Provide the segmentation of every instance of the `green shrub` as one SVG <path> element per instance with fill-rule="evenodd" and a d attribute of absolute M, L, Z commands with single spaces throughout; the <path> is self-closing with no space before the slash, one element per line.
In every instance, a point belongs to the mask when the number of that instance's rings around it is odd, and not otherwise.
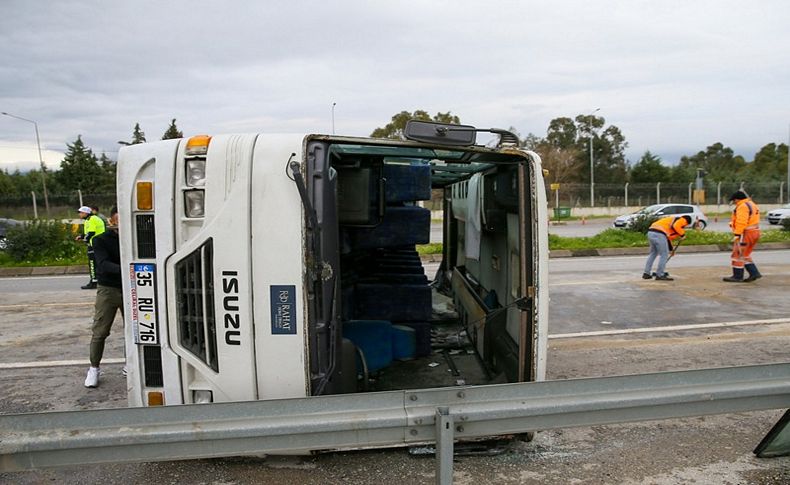
<path fill-rule="evenodd" d="M 638 214 L 632 221 L 630 225 L 626 226 L 627 230 L 640 233 L 647 233 L 650 226 L 657 220 L 662 216 L 647 214 Z"/>
<path fill-rule="evenodd" d="M 416 249 L 419 255 L 441 254 L 443 250 L 443 243 L 428 243 L 430 244 L 417 245 Z"/>
<path fill-rule="evenodd" d="M 74 242 L 73 234 L 67 225 L 58 222 L 37 220 L 26 224 L 9 228 L 6 235 L 7 248 L 6 253 L 12 259 L 18 262 L 31 261 L 47 261 L 70 260 L 78 256 L 80 252 L 84 252 L 84 243 Z"/>
<path fill-rule="evenodd" d="M 790 217 L 786 217 L 788 218 L 785 218 L 780 221 L 783 229 L 785 231 L 790 231 Z"/>

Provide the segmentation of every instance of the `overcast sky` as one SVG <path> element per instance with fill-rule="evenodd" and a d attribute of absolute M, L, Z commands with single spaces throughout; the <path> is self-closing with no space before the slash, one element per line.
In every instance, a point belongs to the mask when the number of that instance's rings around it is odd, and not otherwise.
<path fill-rule="evenodd" d="M 86 145 L 115 159 L 119 140 L 129 140 L 135 123 L 139 122 L 149 141 L 160 139 L 173 117 L 185 135 L 242 132 L 331 132 L 333 102 L 336 133 L 365 136 L 402 110 L 452 111 L 465 123 L 483 127 L 515 127 L 520 133 L 544 136 L 551 118 L 589 113 L 598 107 L 607 124 L 618 125 L 628 141 L 627 157 L 634 163 L 648 149 L 669 164 L 720 141 L 751 161 L 757 149 L 770 142 L 787 143 L 790 124 L 790 1 L 463 1 L 195 1 L 86 1 L 46 2 L 3 0 L 0 4 L 0 111 L 37 121 L 47 166 L 57 168 L 67 145 L 81 135 Z M 38 166 L 33 124 L 0 115 L 0 168 Z"/>

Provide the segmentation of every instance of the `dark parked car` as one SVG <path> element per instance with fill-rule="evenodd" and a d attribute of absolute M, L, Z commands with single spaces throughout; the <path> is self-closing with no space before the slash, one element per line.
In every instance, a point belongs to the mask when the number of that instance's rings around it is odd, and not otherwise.
<path fill-rule="evenodd" d="M 16 226 L 23 224 L 23 222 L 12 219 L 4 218 L 0 218 L 0 250 L 5 249 L 6 247 L 6 233 L 8 228 Z"/>

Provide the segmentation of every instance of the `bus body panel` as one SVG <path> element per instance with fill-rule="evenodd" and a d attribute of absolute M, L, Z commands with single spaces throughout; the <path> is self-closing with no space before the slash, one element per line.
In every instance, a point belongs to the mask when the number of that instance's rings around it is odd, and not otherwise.
<path fill-rule="evenodd" d="M 260 399 L 303 397 L 309 395 L 307 370 L 306 331 L 307 309 L 303 287 L 304 248 L 303 223 L 304 209 L 293 182 L 286 174 L 285 167 L 292 154 L 297 154 L 299 162 L 303 154 L 302 137 L 290 135 L 263 135 L 258 136 L 252 167 L 252 197 L 249 216 L 251 231 L 253 288 L 257 382 Z"/>
<path fill-rule="evenodd" d="M 128 322 L 132 311 L 130 298 L 131 280 L 126 275 L 128 267 L 122 263 L 141 262 L 151 262 L 163 270 L 165 258 L 173 251 L 173 225 L 165 222 L 173 211 L 173 178 L 174 162 L 181 140 L 169 140 L 158 143 L 133 145 L 121 150 L 117 167 L 120 248 L 122 265 L 122 286 L 124 297 L 124 321 Z M 162 388 L 146 388 L 144 377 L 139 370 L 143 368 L 141 363 L 143 348 L 135 342 L 134 328 L 127 324 L 124 328 L 129 406 L 145 406 L 144 396 L 148 390 L 162 391 Z M 156 275 L 160 343 L 162 351 L 162 377 L 165 382 L 178 382 L 180 378 L 177 356 L 169 350 L 169 341 L 164 322 L 167 308 L 167 297 L 164 271 L 158 271 Z M 137 215 L 163 214 L 163 221 L 155 225 L 156 258 L 138 258 L 137 244 L 139 236 L 135 222 Z M 136 184 L 139 180 L 154 182 L 154 211 L 138 211 L 136 200 Z M 181 404 L 182 399 L 179 387 L 164 388 L 164 401 L 169 404 Z"/>
<path fill-rule="evenodd" d="M 534 195 L 532 199 L 532 219 L 533 235 L 531 242 L 533 249 L 533 268 L 537 268 L 535 276 L 534 304 L 536 325 L 533 337 L 534 341 L 532 360 L 535 371 L 535 380 L 541 381 L 546 379 L 546 370 L 549 312 L 549 274 L 548 211 L 545 185 L 541 157 L 533 151 L 524 151 L 531 161 L 530 180 L 530 192 Z"/>
<path fill-rule="evenodd" d="M 176 161 L 174 222 L 181 230 L 177 232 L 176 245 L 178 249 L 166 260 L 167 281 L 171 300 L 181 301 L 187 290 L 179 288 L 178 275 L 208 279 L 211 275 L 213 286 L 213 302 L 208 293 L 203 303 L 213 305 L 216 348 L 196 353 L 185 341 L 184 322 L 179 320 L 179 311 L 184 312 L 184 305 L 174 304 L 168 308 L 169 333 L 171 346 L 181 359 L 184 402 L 193 402 L 193 391 L 208 390 L 213 393 L 213 402 L 257 399 L 251 289 L 252 285 L 249 218 L 250 196 L 250 175 L 253 151 L 256 135 L 226 135 L 212 138 L 206 158 L 205 181 L 205 215 L 201 224 L 194 223 L 194 218 L 186 218 L 184 192 L 194 189 L 186 186 L 185 161 L 182 145 L 181 157 Z M 184 263 L 191 254 L 204 263 L 203 270 L 212 274 L 192 275 L 186 273 L 196 273 L 200 270 Z M 211 255 L 204 253 L 198 258 L 196 252 L 211 245 Z M 201 313 L 212 309 L 191 308 L 187 311 Z M 215 350 L 217 371 L 210 365 Z M 195 325 L 195 331 L 205 331 L 201 325 Z"/>

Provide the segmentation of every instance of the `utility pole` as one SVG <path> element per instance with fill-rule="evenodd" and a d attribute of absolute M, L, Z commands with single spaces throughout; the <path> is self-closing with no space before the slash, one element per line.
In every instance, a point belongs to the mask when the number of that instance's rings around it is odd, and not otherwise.
<path fill-rule="evenodd" d="M 46 169 L 43 160 L 41 149 L 39 133 L 38 127 L 35 121 L 14 115 L 6 112 L 2 112 L 2 115 L 8 116 L 13 118 L 31 123 L 34 125 L 39 158 L 44 199 L 47 216 L 49 218 L 50 212 L 48 197 L 48 193 L 46 183 Z"/>

